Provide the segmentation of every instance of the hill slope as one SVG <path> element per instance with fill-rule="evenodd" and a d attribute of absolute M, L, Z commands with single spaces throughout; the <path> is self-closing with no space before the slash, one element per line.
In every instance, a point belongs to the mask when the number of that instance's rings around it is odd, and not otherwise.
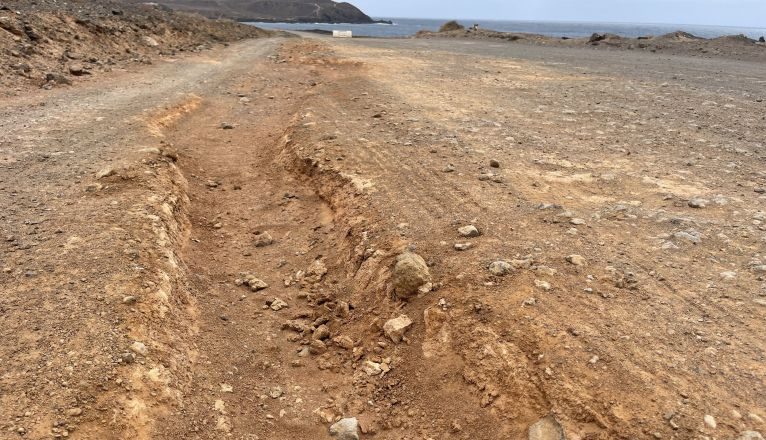
<path fill-rule="evenodd" d="M 206 16 L 216 18 L 223 17 L 246 21 L 297 22 L 359 23 L 373 23 L 372 19 L 352 4 L 344 2 L 338 3 L 331 0 L 161 0 L 160 3 L 175 9 L 198 12 Z"/>

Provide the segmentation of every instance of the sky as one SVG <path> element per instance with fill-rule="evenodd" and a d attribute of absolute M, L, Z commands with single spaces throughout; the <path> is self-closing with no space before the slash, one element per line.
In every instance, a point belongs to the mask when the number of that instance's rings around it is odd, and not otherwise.
<path fill-rule="evenodd" d="M 523 20 L 623 22 L 646 23 L 695 24 L 766 28 L 766 0 L 348 0 L 373 17 L 407 17 L 418 18 Z"/>

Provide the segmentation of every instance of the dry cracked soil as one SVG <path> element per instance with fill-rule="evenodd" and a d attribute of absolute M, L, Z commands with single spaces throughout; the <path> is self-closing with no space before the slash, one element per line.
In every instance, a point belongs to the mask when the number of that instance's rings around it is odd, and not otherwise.
<path fill-rule="evenodd" d="M 766 430 L 766 166 L 766 83 L 761 62 L 440 39 L 340 41 L 308 36 L 247 40 L 202 53 L 168 56 L 152 65 L 86 78 L 74 84 L 0 100 L 0 438 L 163 439 L 545 439 L 759 439 Z M 354 431 L 337 433 L 342 418 Z"/>

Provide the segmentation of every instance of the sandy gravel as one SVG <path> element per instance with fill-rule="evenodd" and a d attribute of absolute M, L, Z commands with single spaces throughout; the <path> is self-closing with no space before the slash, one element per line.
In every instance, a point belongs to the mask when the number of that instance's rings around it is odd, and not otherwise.
<path fill-rule="evenodd" d="M 737 439 L 743 431 L 766 431 L 764 320 L 766 316 L 765 194 L 766 88 L 758 62 L 452 40 L 335 40 L 315 38 L 248 40 L 218 51 L 177 57 L 126 72 L 111 72 L 70 87 L 0 101 L 0 170 L 2 237 L 0 316 L 0 438 L 146 438 L 330 439 L 329 425 L 343 418 L 357 418 L 360 438 L 397 439 L 560 438 L 559 429 L 570 439 Z M 398 255 L 408 251 L 423 256 L 423 266 L 410 256 L 419 293 L 409 296 L 393 278 Z M 392 334 L 389 320 L 405 314 L 413 323 L 398 335 Z M 479 236 L 460 235 L 466 225 L 475 225 Z"/>

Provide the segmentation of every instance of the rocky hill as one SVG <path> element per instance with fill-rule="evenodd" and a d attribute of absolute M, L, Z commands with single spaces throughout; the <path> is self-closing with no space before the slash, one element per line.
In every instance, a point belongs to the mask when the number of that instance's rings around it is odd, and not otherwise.
<path fill-rule="evenodd" d="M 199 15 L 173 11 L 158 5 L 137 4 L 132 5 L 122 2 L 74 0 L 59 0 L 17 1 L 6 0 L 0 4 L 0 97 L 23 85 L 35 85 L 49 88 L 58 84 L 67 84 L 79 77 L 83 78 L 101 72 L 123 67 L 132 63 L 151 63 L 153 58 L 175 55 L 180 52 L 199 51 L 215 44 L 271 35 L 268 31 L 227 20 L 210 20 Z"/>
<path fill-rule="evenodd" d="M 197 12 L 211 18 L 229 18 L 241 21 L 287 22 L 311 23 L 315 22 L 338 23 L 371 23 L 375 21 L 352 4 L 345 2 L 337 2 L 330 0 L 161 0 L 159 3 L 178 10 Z"/>

